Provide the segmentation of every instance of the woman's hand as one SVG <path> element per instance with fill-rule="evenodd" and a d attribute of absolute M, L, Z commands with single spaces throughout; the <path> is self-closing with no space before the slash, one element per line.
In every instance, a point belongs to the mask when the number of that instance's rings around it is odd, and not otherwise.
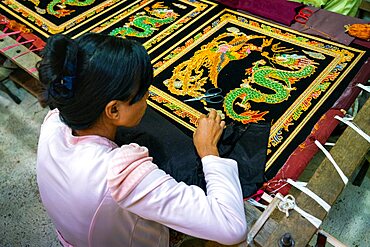
<path fill-rule="evenodd" d="M 208 116 L 203 115 L 199 118 L 198 123 L 198 127 L 195 132 L 193 136 L 193 141 L 199 156 L 202 158 L 208 155 L 212 155 L 219 156 L 217 145 L 223 131 L 225 124 L 215 110 L 211 110 Z"/>

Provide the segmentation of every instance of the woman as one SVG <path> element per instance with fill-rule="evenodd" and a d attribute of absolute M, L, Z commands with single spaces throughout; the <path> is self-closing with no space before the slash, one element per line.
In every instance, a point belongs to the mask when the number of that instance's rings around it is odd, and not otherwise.
<path fill-rule="evenodd" d="M 56 35 L 49 38 L 38 68 L 41 81 L 47 89 L 47 102 L 53 110 L 48 113 L 41 128 L 37 158 L 37 178 L 42 201 L 55 226 L 60 240 L 64 246 L 168 246 L 169 240 L 168 227 L 195 237 L 212 240 L 225 244 L 235 244 L 245 240 L 247 228 L 244 213 L 242 194 L 238 177 L 237 165 L 235 161 L 218 157 L 217 143 L 222 133 L 225 124 L 214 111 L 199 119 L 199 126 L 194 134 L 194 144 L 202 162 L 207 184 L 207 193 L 198 187 L 178 182 L 155 165 L 146 148 L 133 143 L 128 145 L 118 146 L 113 142 L 118 126 L 133 127 L 139 123 L 145 112 L 149 86 L 153 78 L 153 71 L 149 57 L 143 46 L 135 41 L 97 34 L 89 33 L 74 40 L 62 35 Z"/>

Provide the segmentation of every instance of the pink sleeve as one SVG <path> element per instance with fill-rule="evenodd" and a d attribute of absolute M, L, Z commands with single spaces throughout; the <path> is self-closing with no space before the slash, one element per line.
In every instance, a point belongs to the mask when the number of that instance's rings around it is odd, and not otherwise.
<path fill-rule="evenodd" d="M 142 147 L 133 143 L 128 145 L 123 145 L 123 146 L 112 151 L 112 157 L 110 157 L 110 165 L 107 174 L 107 183 L 110 189 L 113 199 L 119 203 L 120 201 L 124 200 L 139 183 L 152 171 L 159 168 L 152 162 L 152 158 L 149 155 L 147 147 Z"/>
<path fill-rule="evenodd" d="M 203 167 L 207 184 L 207 195 L 198 186 L 189 186 L 182 182 L 179 183 L 159 169 L 154 170 L 144 178 L 126 199 L 120 202 L 120 206 L 144 218 L 158 222 L 171 228 L 189 235 L 204 239 L 212 240 L 224 244 L 236 244 L 241 242 L 246 239 L 247 226 L 244 211 L 242 193 L 238 176 L 238 171 L 236 161 L 229 159 L 225 159 L 213 156 L 207 156 L 202 159 Z"/>

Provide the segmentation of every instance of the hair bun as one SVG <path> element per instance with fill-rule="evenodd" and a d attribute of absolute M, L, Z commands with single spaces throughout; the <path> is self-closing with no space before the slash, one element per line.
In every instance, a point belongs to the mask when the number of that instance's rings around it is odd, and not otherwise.
<path fill-rule="evenodd" d="M 50 95 L 55 98 L 69 98 L 73 96 L 73 90 L 76 77 L 77 65 L 78 46 L 76 42 L 70 38 L 66 36 L 61 34 L 56 35 L 52 36 L 48 39 L 45 47 L 43 53 L 43 60 L 40 64 L 39 69 L 44 73 L 39 73 L 47 78 L 40 78 L 42 82 L 46 82 L 48 85 L 48 90 Z"/>

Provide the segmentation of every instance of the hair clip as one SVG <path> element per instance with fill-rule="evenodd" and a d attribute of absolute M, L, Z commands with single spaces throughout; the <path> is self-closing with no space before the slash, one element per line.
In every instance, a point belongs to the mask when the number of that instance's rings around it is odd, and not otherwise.
<path fill-rule="evenodd" d="M 64 70 L 68 71 L 69 73 L 69 75 L 70 73 L 73 77 L 76 72 L 76 63 L 74 62 L 69 61 L 67 62 L 66 62 L 64 66 Z"/>
<path fill-rule="evenodd" d="M 61 80 L 51 83 L 48 90 L 49 94 L 53 97 L 59 98 L 63 98 L 67 99 L 73 97 L 74 94 L 72 88 L 73 90 L 73 85 L 75 78 L 75 76 L 63 76 L 63 78 Z"/>
<path fill-rule="evenodd" d="M 62 80 L 61 81 L 61 85 L 62 85 L 69 90 L 72 90 L 74 81 L 75 80 L 75 76 L 64 76 Z"/>

